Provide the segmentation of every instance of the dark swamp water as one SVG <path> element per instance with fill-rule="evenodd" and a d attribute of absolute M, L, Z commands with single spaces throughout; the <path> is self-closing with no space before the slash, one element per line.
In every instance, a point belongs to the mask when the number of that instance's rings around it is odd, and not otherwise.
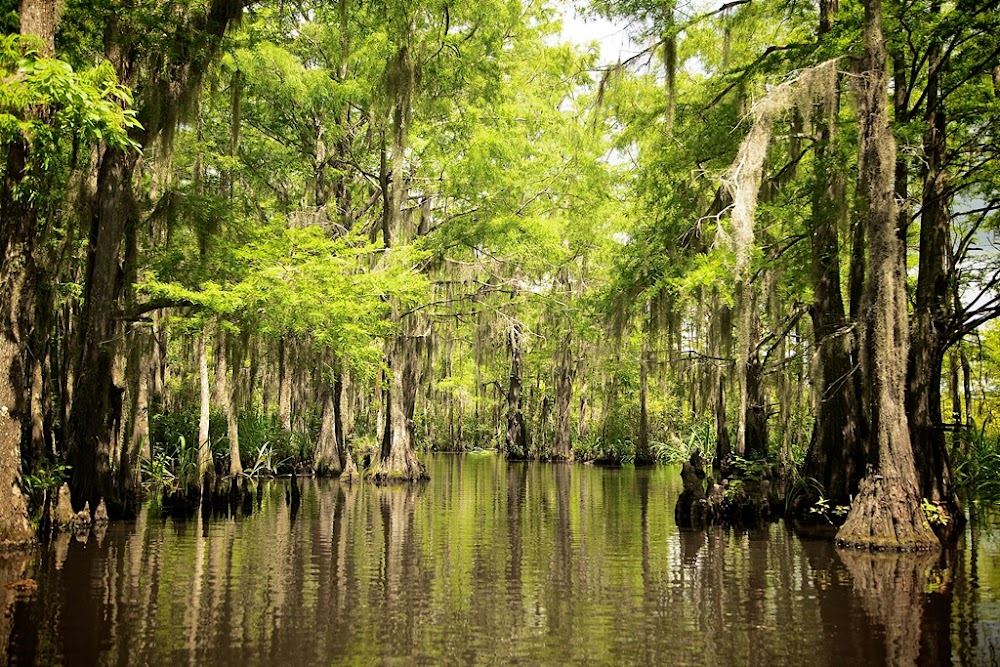
<path fill-rule="evenodd" d="M 507 464 L 494 456 L 428 456 L 431 483 L 411 488 L 342 487 L 335 481 L 305 481 L 295 518 L 286 499 L 287 479 L 267 483 L 259 510 L 249 516 L 171 519 L 148 507 L 136 521 L 115 523 L 86 543 L 68 538 L 27 555 L 0 558 L 0 579 L 37 579 L 36 591 L 0 590 L 6 612 L 0 620 L 0 653 L 12 664 L 221 665 L 444 664 L 838 665 L 929 664 L 987 665 L 1000 663 L 1000 529 L 969 528 L 955 550 L 930 557 L 840 554 L 825 542 L 798 538 L 779 523 L 748 531 L 679 532 L 671 511 L 680 488 L 677 468 L 613 470 L 571 465 Z"/>

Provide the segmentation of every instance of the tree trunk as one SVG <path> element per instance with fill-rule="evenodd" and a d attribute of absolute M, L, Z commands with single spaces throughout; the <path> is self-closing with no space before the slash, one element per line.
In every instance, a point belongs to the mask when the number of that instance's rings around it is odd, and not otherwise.
<path fill-rule="evenodd" d="M 572 460 L 571 408 L 574 366 L 572 356 L 572 336 L 568 332 L 563 339 L 562 344 L 557 352 L 557 360 L 555 372 L 555 428 L 552 458 L 559 460 Z"/>
<path fill-rule="evenodd" d="M 292 344 L 288 339 L 284 339 L 280 342 L 279 359 L 279 369 L 278 408 L 279 418 L 283 428 L 290 432 L 292 427 Z"/>
<path fill-rule="evenodd" d="M 388 411 L 379 459 L 373 466 L 369 478 L 377 484 L 399 481 L 406 482 L 427 479 L 426 467 L 418 460 L 415 450 L 413 417 L 418 380 L 417 372 L 419 337 L 404 332 L 397 335 L 390 343 L 392 350 L 389 356 L 391 363 L 391 383 L 387 390 Z"/>
<path fill-rule="evenodd" d="M 337 388 L 327 388 L 323 392 L 323 399 L 321 425 L 314 457 L 314 467 L 317 475 L 326 476 L 336 476 L 342 472 L 341 449 L 337 431 Z"/>
<path fill-rule="evenodd" d="M 58 17 L 61 10 L 62 0 L 20 0 L 18 13 L 19 17 L 21 35 L 32 35 L 41 39 L 42 45 L 38 55 L 44 57 L 53 57 L 55 50 L 55 35 Z"/>
<path fill-rule="evenodd" d="M 334 430 L 336 439 L 340 446 L 340 454 L 339 459 L 343 465 L 344 453 L 346 450 L 346 437 L 349 431 L 345 426 L 344 409 L 345 411 L 344 396 L 346 392 L 345 372 L 342 366 L 338 365 L 334 381 L 333 393 L 334 411 Z M 346 421 L 351 422 L 350 418 Z"/>
<path fill-rule="evenodd" d="M 148 335 L 142 326 L 133 326 L 127 337 L 127 358 L 125 378 L 127 404 L 125 411 L 125 425 L 122 438 L 122 457 L 126 464 L 119 467 L 119 482 L 128 495 L 135 492 L 141 479 L 141 473 L 136 464 L 139 460 L 149 461 L 149 425 L 147 384 L 148 380 Z"/>
<path fill-rule="evenodd" d="M 940 71 L 943 66 L 940 43 L 934 37 L 928 52 L 927 110 L 925 118 L 923 190 L 920 223 L 919 270 L 912 323 L 906 391 L 906 406 L 915 461 L 922 496 L 940 505 L 949 515 L 948 527 L 952 529 L 961 525 L 964 518 L 953 484 L 941 411 L 941 375 L 947 343 L 951 296 L 948 260 L 950 253 L 950 220 L 946 170 L 947 152 L 946 122 L 944 103 L 940 96 Z M 936 1 L 931 8 L 934 14 L 940 13 L 940 6 Z"/>
<path fill-rule="evenodd" d="M 654 334 L 652 324 L 652 307 L 648 300 L 645 305 L 641 337 L 640 366 L 640 417 L 638 437 L 635 455 L 635 464 L 640 466 L 649 465 L 653 462 L 649 441 L 648 390 L 649 383 L 648 378 L 652 361 L 651 338 Z"/>
<path fill-rule="evenodd" d="M 26 141 L 17 138 L 8 144 L 0 202 L 0 272 L 0 544 L 14 547 L 29 543 L 34 539 L 28 522 L 26 500 L 20 491 L 22 441 L 32 434 L 32 384 L 35 368 L 27 356 L 32 328 L 30 319 L 35 315 L 36 297 L 33 281 L 36 275 L 34 260 L 37 230 L 37 210 L 35 204 L 16 192 L 22 188 L 29 157 L 29 147 Z M 41 38 L 40 56 L 51 56 L 54 52 L 54 38 L 59 4 L 58 0 L 21 0 L 19 4 L 20 34 Z"/>
<path fill-rule="evenodd" d="M 373 466 L 370 478 L 378 484 L 393 481 L 413 481 L 427 478 L 426 470 L 415 454 L 413 417 L 416 395 L 419 338 L 416 334 L 415 314 L 401 315 L 397 306 L 393 304 L 392 319 L 401 329 L 387 345 L 387 362 L 392 374 L 391 385 L 385 389 L 386 416 L 379 461 Z M 416 66 L 407 46 L 403 45 L 390 63 L 389 70 L 393 98 L 391 179 L 383 185 L 383 192 L 388 186 L 388 196 L 384 196 L 385 243 L 387 247 L 408 241 L 412 230 L 408 229 L 403 216 L 403 208 L 408 190 L 405 171 L 405 153 L 408 143 L 408 132 L 412 107 L 412 97 L 416 83 Z"/>
<path fill-rule="evenodd" d="M 755 350 L 747 366 L 747 399 L 745 451 L 744 456 L 749 459 L 764 459 L 768 457 L 769 444 L 768 421 L 768 409 L 764 385 L 763 368 L 759 355 Z"/>
<path fill-rule="evenodd" d="M 763 383 L 763 368 L 760 358 L 759 350 L 761 334 L 760 314 L 758 309 L 756 287 L 749 279 L 742 282 L 740 310 L 741 327 L 744 332 L 739 336 L 741 349 L 739 363 L 741 387 L 739 423 L 737 437 L 736 454 L 746 458 L 766 458 L 768 453 L 767 404 Z"/>
<path fill-rule="evenodd" d="M 72 408 L 68 428 L 69 463 L 72 467 L 71 485 L 73 501 L 81 506 L 87 501 L 95 508 L 102 497 L 108 499 L 109 509 L 122 507 L 123 502 L 113 484 L 111 466 L 115 433 L 122 414 L 123 389 L 114 382 L 114 368 L 121 328 L 120 322 L 115 316 L 123 289 L 119 263 L 121 246 L 128 226 L 135 224 L 135 210 L 132 194 L 132 177 L 139 155 L 109 147 L 105 152 L 98 174 L 95 213 L 91 228 L 83 306 L 79 335 L 80 350 L 77 358 Z"/>
<path fill-rule="evenodd" d="M 206 478 L 214 471 L 210 438 L 210 403 L 211 387 L 209 378 L 207 354 L 208 340 L 208 331 L 203 331 L 198 338 L 197 351 L 199 369 L 200 393 L 199 427 L 198 444 L 198 483 L 210 488 Z"/>
<path fill-rule="evenodd" d="M 528 458 L 528 447 L 525 420 L 522 409 L 522 396 L 523 332 L 521 323 L 515 321 L 511 326 L 508 333 L 508 346 L 511 357 L 511 366 L 509 382 L 507 393 L 507 428 L 504 451 L 506 458 L 512 460 L 523 460 Z"/>
<path fill-rule="evenodd" d="M 863 302 L 862 366 L 865 395 L 870 407 L 872 449 L 877 453 L 876 464 L 862 481 L 846 521 L 836 535 L 839 545 L 886 549 L 926 549 L 940 546 L 923 513 L 904 406 L 907 341 L 905 278 L 899 263 L 899 239 L 896 233 L 893 173 L 896 145 L 890 130 L 886 102 L 887 77 L 886 46 L 882 31 L 881 0 L 865 0 L 865 48 L 862 69 L 858 75 L 859 188 L 868 245 L 868 271 Z"/>
<path fill-rule="evenodd" d="M 32 209 L 25 200 L 14 201 L 14 188 L 20 181 L 27 149 L 22 142 L 13 142 L 9 150 L 0 209 L 0 250 L 4 259 L 0 266 L 0 544 L 26 544 L 34 539 L 28 523 L 26 501 L 20 490 L 22 434 L 31 421 L 30 402 L 28 391 L 29 376 L 25 356 L 30 327 L 27 317 L 32 311 L 32 294 L 29 280 L 35 221 Z"/>
<path fill-rule="evenodd" d="M 717 394 L 715 404 L 716 437 L 717 437 L 715 466 L 717 467 L 732 455 L 732 447 L 727 418 L 725 396 L 725 374 L 720 364 L 717 379 Z"/>
<path fill-rule="evenodd" d="M 802 474 L 817 480 L 823 487 L 824 496 L 839 504 L 848 504 L 864 474 L 867 458 L 858 403 L 859 390 L 853 356 L 853 337 L 847 325 L 841 287 L 838 229 L 845 215 L 846 184 L 833 149 L 840 99 L 839 90 L 828 105 L 816 111 L 817 141 L 809 223 L 813 262 L 811 271 L 814 297 L 810 313 L 812 319 L 817 361 L 816 366 L 818 377 L 815 382 L 815 423 Z M 829 0 L 821 0 L 820 37 L 830 31 L 835 4 Z"/>
<path fill-rule="evenodd" d="M 232 334 L 224 334 L 220 327 L 219 334 L 221 339 L 218 352 L 224 361 L 228 356 L 230 363 L 230 370 L 227 374 L 226 361 L 222 362 L 221 369 L 217 368 L 217 373 L 220 369 L 223 377 L 221 393 L 227 421 L 227 434 L 229 442 L 229 476 L 240 475 L 243 471 L 241 459 L 239 438 L 240 384 L 240 371 L 243 357 L 240 342 L 236 340 Z"/>

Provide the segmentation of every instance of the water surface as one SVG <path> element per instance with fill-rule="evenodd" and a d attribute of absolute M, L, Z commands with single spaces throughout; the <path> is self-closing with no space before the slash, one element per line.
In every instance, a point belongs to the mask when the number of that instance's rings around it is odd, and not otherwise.
<path fill-rule="evenodd" d="M 1000 657 L 1000 541 L 997 530 L 967 530 L 957 548 L 940 555 L 920 557 L 837 553 L 827 542 L 798 538 L 778 523 L 751 530 L 679 531 L 671 514 L 680 486 L 677 468 L 619 470 L 556 464 L 509 464 L 494 456 L 429 456 L 430 484 L 388 489 L 306 480 L 299 509 L 292 515 L 285 479 L 267 483 L 259 507 L 250 515 L 165 519 L 154 505 L 145 509 L 136 521 L 115 523 L 85 542 L 68 537 L 29 556 L 0 559 L 0 579 L 35 578 L 39 589 L 20 593 L 5 588 L 0 651 L 13 664 L 290 665 L 583 664 L 696 665 L 998 664 Z"/>

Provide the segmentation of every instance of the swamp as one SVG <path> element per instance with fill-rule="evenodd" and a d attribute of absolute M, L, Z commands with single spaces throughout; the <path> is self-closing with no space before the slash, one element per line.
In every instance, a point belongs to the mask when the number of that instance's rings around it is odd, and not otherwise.
<path fill-rule="evenodd" d="M 990 0 L 238 0 L 0 0 L 0 663 L 85 665 L 262 664 L 783 664 L 992 665 L 1000 659 L 1000 8 Z"/>
<path fill-rule="evenodd" d="M 13 601 L 3 627 L 10 664 L 193 664 L 230 665 L 313 664 L 636 664 L 995 665 L 1000 631 L 1000 524 L 995 519 L 971 526 L 949 552 L 912 554 L 837 551 L 829 540 L 801 538 L 779 522 L 743 529 L 678 530 L 671 511 L 681 486 L 676 466 L 616 469 L 532 462 L 507 464 L 498 455 L 436 454 L 428 457 L 429 484 L 380 487 L 311 479 L 303 483 L 301 506 L 292 511 L 286 479 L 267 482 L 260 503 L 252 511 L 167 518 L 155 502 L 143 507 L 135 522 L 116 522 L 85 540 L 63 534 L 31 560 L 38 591 Z"/>

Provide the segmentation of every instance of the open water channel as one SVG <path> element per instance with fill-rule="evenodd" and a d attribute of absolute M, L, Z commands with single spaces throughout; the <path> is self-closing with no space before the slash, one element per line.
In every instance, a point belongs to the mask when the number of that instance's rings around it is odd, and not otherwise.
<path fill-rule="evenodd" d="M 292 514 L 286 479 L 267 482 L 259 504 L 250 515 L 168 518 L 153 504 L 134 521 L 114 523 L 85 542 L 66 536 L 29 554 L 2 558 L 0 576 L 35 579 L 36 590 L 1 590 L 6 613 L 0 622 L 0 652 L 11 664 L 78 665 L 311 665 L 510 664 L 763 665 L 1000 664 L 1000 528 L 970 526 L 956 547 L 931 557 L 840 553 L 829 542 L 800 538 L 779 522 L 751 530 L 680 531 L 672 512 L 680 486 L 677 467 L 642 470 L 537 463 L 509 464 L 493 455 L 428 455 L 430 483 L 400 488 L 344 487 L 335 480 L 304 480 L 301 506 Z"/>

